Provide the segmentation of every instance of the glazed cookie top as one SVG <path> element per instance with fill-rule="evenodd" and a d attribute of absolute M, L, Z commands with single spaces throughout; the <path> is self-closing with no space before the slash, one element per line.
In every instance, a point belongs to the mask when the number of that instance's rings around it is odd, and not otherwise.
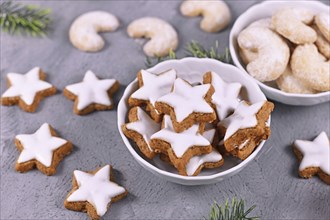
<path fill-rule="evenodd" d="M 88 201 L 96 210 L 98 216 L 102 216 L 106 213 L 108 204 L 111 200 L 113 198 L 119 195 L 124 193 L 126 190 L 122 187 L 115 183 L 110 181 L 110 166 L 106 165 L 94 174 L 89 174 L 91 173 L 84 172 L 77 170 L 74 171 L 74 176 L 77 182 L 79 188 L 70 195 L 67 199 L 68 202 L 73 202 Z"/>
<path fill-rule="evenodd" d="M 212 86 L 209 84 L 200 85 L 196 86 L 192 86 L 187 82 L 180 78 L 175 80 L 172 92 L 159 98 L 157 102 L 165 103 L 173 107 L 176 117 L 177 122 L 181 122 L 187 117 L 191 114 L 195 112 L 204 113 L 213 113 L 214 111 L 212 107 L 208 104 L 204 98 Z"/>
<path fill-rule="evenodd" d="M 256 115 L 262 107 L 266 101 L 262 101 L 251 105 L 248 105 L 245 101 L 241 101 L 243 102 L 240 102 L 237 108 L 234 113 L 220 122 L 218 123 L 222 126 L 226 127 L 227 129 L 225 135 L 224 140 L 226 140 L 238 131 L 238 130 L 248 128 L 254 127 L 256 126 L 258 122 L 256 116 Z"/>
<path fill-rule="evenodd" d="M 10 83 L 10 87 L 6 90 L 2 96 L 3 97 L 14 97 L 18 96 L 28 105 L 32 105 L 37 94 L 37 93 L 42 91 L 53 87 L 51 84 L 40 79 L 40 71 L 41 71 L 39 67 L 35 67 L 28 72 L 24 75 L 16 73 L 8 73 L 7 76 Z"/>
<path fill-rule="evenodd" d="M 216 149 L 212 149 L 214 150 L 210 153 L 192 157 L 189 161 L 186 166 L 186 171 L 188 176 L 189 176 L 193 175 L 200 166 L 205 163 L 213 162 L 217 162 L 221 160 L 222 160 L 222 156 Z M 203 134 L 203 135 L 211 144 L 213 141 L 216 130 L 214 129 L 210 129 L 212 130 L 205 131 Z"/>
<path fill-rule="evenodd" d="M 126 124 L 127 129 L 133 130 L 139 133 L 143 136 L 143 138 L 147 144 L 150 151 L 153 151 L 149 144 L 150 140 L 150 137 L 155 133 L 160 130 L 161 126 L 159 123 L 157 123 L 149 117 L 149 115 L 143 111 L 140 107 L 137 107 L 137 113 L 138 121 L 127 123 L 129 124 Z"/>
<path fill-rule="evenodd" d="M 217 113 L 219 120 L 222 120 L 235 110 L 239 103 L 238 94 L 239 96 L 240 90 L 242 85 L 239 83 L 227 83 L 217 74 L 213 72 L 211 72 L 212 81 L 211 82 L 215 90 L 214 94 L 212 96 L 212 103 L 215 104 Z"/>
<path fill-rule="evenodd" d="M 176 71 L 173 69 L 171 69 L 158 75 L 149 72 L 145 70 L 141 70 L 140 73 L 142 78 L 143 84 L 143 86 L 141 87 L 131 95 L 131 97 L 137 99 L 150 101 L 150 103 L 154 106 L 157 99 L 171 91 L 173 84 L 176 78 Z"/>
<path fill-rule="evenodd" d="M 87 71 L 84 77 L 82 82 L 74 84 L 68 85 L 65 89 L 72 93 L 76 96 L 78 96 L 78 103 L 77 108 L 78 110 L 82 110 L 88 106 L 89 105 L 95 103 L 108 106 L 112 104 L 111 100 L 108 94 L 108 90 L 116 83 L 116 80 L 112 79 L 105 79 L 101 80 L 97 78 L 95 74 L 91 71 Z"/>
<path fill-rule="evenodd" d="M 177 157 L 181 158 L 184 154 L 190 147 L 197 146 L 206 146 L 210 145 L 210 142 L 204 137 L 200 134 L 198 133 L 199 129 L 199 125 L 198 124 L 194 124 L 193 126 L 186 130 L 180 133 L 176 133 L 174 130 L 172 122 L 169 115 L 165 115 L 163 121 L 164 119 L 164 128 L 158 132 L 151 136 L 151 139 L 158 139 L 163 140 L 169 143 L 174 152 Z"/>
<path fill-rule="evenodd" d="M 23 163 L 33 159 L 37 160 L 45 166 L 50 168 L 52 161 L 53 155 L 53 151 L 59 148 L 68 142 L 68 141 L 58 137 L 52 136 L 49 124 L 45 123 L 33 134 L 21 134 L 16 136 L 16 139 L 20 141 L 23 147 L 23 149 L 17 161 L 19 163 Z"/>
<path fill-rule="evenodd" d="M 330 175 L 330 149 L 329 140 L 326 133 L 322 132 L 312 141 L 300 140 L 296 140 L 294 144 L 297 149 L 302 153 L 303 157 L 303 158 L 300 164 L 299 169 L 301 171 L 307 168 L 312 167 L 320 167 L 320 169 L 328 175 Z"/>

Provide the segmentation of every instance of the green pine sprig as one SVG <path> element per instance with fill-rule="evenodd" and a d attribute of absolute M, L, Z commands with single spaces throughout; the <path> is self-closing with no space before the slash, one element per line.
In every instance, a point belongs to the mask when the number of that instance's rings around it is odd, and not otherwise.
<path fill-rule="evenodd" d="M 210 47 L 210 49 L 208 50 L 204 48 L 201 44 L 195 41 L 192 41 L 186 46 L 185 51 L 188 57 L 208 58 L 209 58 L 221 61 L 227 63 L 232 63 L 232 61 L 230 53 L 228 48 L 226 48 L 224 53 L 222 53 L 220 52 L 219 43 L 217 40 L 214 45 L 215 46 Z"/>
<path fill-rule="evenodd" d="M 168 55 L 163 57 L 161 56 L 156 56 L 156 58 L 152 58 L 147 56 L 146 59 L 145 63 L 146 67 L 150 68 L 151 67 L 157 64 L 166 60 L 177 59 L 177 56 L 175 52 L 171 49 L 170 50 Z"/>
<path fill-rule="evenodd" d="M 204 48 L 201 44 L 195 41 L 190 41 L 185 47 L 185 57 L 186 57 L 209 58 L 218 60 L 227 63 L 232 64 L 232 61 L 230 53 L 228 48 L 226 48 L 224 53 L 221 53 L 220 50 L 218 41 L 215 42 L 214 46 L 210 47 L 210 49 L 208 50 Z M 157 64 L 166 60 L 177 59 L 178 59 L 177 53 L 172 50 L 172 49 L 169 51 L 169 55 L 163 57 L 157 56 L 156 58 L 146 57 L 146 63 L 145 61 L 146 67 L 148 67 L 149 68 Z"/>
<path fill-rule="evenodd" d="M 249 214 L 255 209 L 256 205 L 254 205 L 246 210 L 245 209 L 245 203 L 243 199 L 238 200 L 235 198 L 233 198 L 230 205 L 228 200 L 227 199 L 224 205 L 225 206 L 219 205 L 216 201 L 212 207 L 208 218 L 204 218 L 207 220 L 257 220 L 260 218 L 258 217 L 248 217 Z"/>
<path fill-rule="evenodd" d="M 0 4 L 0 25 L 3 31 L 13 35 L 16 34 L 26 34 L 35 37 L 42 37 L 46 36 L 49 31 L 50 27 L 51 21 L 50 15 L 51 11 L 50 9 L 44 9 L 34 5 L 25 5 L 18 3 L 14 3 L 11 1 L 5 1 Z"/>

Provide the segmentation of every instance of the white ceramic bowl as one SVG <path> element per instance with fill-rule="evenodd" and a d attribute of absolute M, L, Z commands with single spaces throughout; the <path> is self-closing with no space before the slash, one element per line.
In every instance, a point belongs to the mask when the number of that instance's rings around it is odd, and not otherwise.
<path fill-rule="evenodd" d="M 239 68 L 247 75 L 252 78 L 246 71 L 244 63 L 241 60 L 239 56 L 238 49 L 237 38 L 239 34 L 243 29 L 256 20 L 268 17 L 271 17 L 273 13 L 281 8 L 288 7 L 304 7 L 317 12 L 324 12 L 330 14 L 330 10 L 329 6 L 317 1 L 265 1 L 259 4 L 257 4 L 251 7 L 245 12 L 239 16 L 234 25 L 230 33 L 230 51 L 234 64 Z M 280 90 L 276 87 L 275 83 L 270 83 L 267 85 L 254 79 L 258 84 L 267 97 L 271 99 L 285 104 L 292 105 L 313 105 L 329 101 L 330 99 L 330 92 L 324 92 L 316 94 L 299 94 L 287 93 Z"/>
<path fill-rule="evenodd" d="M 123 133 L 121 129 L 122 125 L 127 122 L 127 115 L 129 108 L 127 101 L 129 97 L 138 87 L 137 79 L 136 79 L 128 85 L 118 105 L 118 128 L 121 136 L 125 144 L 129 151 L 139 164 L 154 174 L 172 182 L 185 185 L 198 185 L 215 183 L 220 181 L 239 172 L 241 170 L 250 162 L 254 159 L 264 145 L 265 141 L 261 142 L 254 152 L 245 160 L 241 161 L 235 158 L 229 157 L 225 157 L 225 163 L 223 167 L 212 169 L 204 169 L 199 176 L 190 177 L 178 175 L 176 171 L 173 167 L 162 161 L 157 157 L 153 160 L 149 160 L 142 156 L 136 145 L 127 138 Z M 172 68 L 176 69 L 178 76 L 192 83 L 197 83 L 202 82 L 202 77 L 205 72 L 209 71 L 213 71 L 219 74 L 222 78 L 228 82 L 237 82 L 242 83 L 243 87 L 240 95 L 242 99 L 249 101 L 253 103 L 259 101 L 266 100 L 266 98 L 254 81 L 240 70 L 232 65 L 225 64 L 215 60 L 209 59 L 187 58 L 180 60 L 173 60 L 165 61 L 148 70 L 149 71 L 155 73 L 160 73 Z"/>

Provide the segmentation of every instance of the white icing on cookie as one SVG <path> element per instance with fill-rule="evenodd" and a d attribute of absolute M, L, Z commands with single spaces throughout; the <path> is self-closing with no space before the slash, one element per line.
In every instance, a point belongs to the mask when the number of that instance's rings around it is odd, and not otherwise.
<path fill-rule="evenodd" d="M 151 139 L 159 139 L 168 142 L 173 150 L 175 154 L 178 158 L 181 158 L 188 149 L 194 146 L 206 146 L 210 145 L 210 142 L 200 134 L 198 133 L 199 127 L 198 123 L 193 125 L 193 126 L 186 130 L 180 133 L 176 133 L 173 128 L 172 122 L 171 121 L 170 116 L 166 115 L 164 117 L 164 128 L 151 136 Z"/>
<path fill-rule="evenodd" d="M 75 202 L 86 201 L 90 203 L 96 210 L 98 216 L 102 216 L 106 213 L 108 204 L 112 198 L 124 193 L 126 190 L 122 187 L 115 183 L 110 181 L 110 166 L 106 165 L 94 174 L 89 173 L 77 170 L 74 171 L 74 176 L 77 182 L 79 188 L 70 195 L 67 199 L 68 202 Z"/>
<path fill-rule="evenodd" d="M 138 121 L 128 123 L 127 125 L 126 123 L 126 128 L 130 130 L 133 130 L 139 133 L 143 136 L 143 138 L 147 144 L 148 147 L 151 152 L 153 152 L 153 149 L 149 146 L 150 138 L 154 133 L 158 132 L 161 128 L 161 127 L 160 123 L 157 123 L 150 118 L 148 114 L 143 111 L 144 110 L 139 107 L 137 107 L 137 113 Z"/>
<path fill-rule="evenodd" d="M 157 102 L 165 103 L 173 107 L 176 115 L 176 121 L 181 122 L 192 113 L 196 112 L 201 113 L 213 113 L 214 111 L 210 105 L 206 102 L 204 98 L 210 88 L 210 84 L 199 85 L 194 87 L 182 79 L 179 78 L 175 80 L 173 90 L 172 92 L 159 98 Z"/>
<path fill-rule="evenodd" d="M 52 161 L 54 151 L 62 146 L 68 142 L 63 139 L 58 137 L 52 136 L 49 124 L 45 123 L 33 134 L 21 134 L 16 136 L 15 138 L 18 139 L 23 147 L 23 149 L 17 161 L 19 163 L 23 163 L 35 159 L 37 160 L 45 166 L 50 168 Z"/>
<path fill-rule="evenodd" d="M 313 141 L 297 140 L 295 142 L 295 147 L 302 153 L 303 157 L 303 158 L 300 164 L 299 169 L 301 171 L 307 168 L 312 167 L 320 167 L 320 169 L 328 175 L 330 175 L 330 149 L 329 140 L 326 133 L 323 130 Z"/>
<path fill-rule="evenodd" d="M 15 97 L 19 96 L 27 105 L 32 105 L 36 95 L 38 92 L 51 88 L 52 86 L 51 84 L 40 79 L 39 75 L 40 69 L 39 67 L 35 67 L 28 72 L 24 75 L 16 73 L 8 73 L 7 76 L 10 82 L 11 86 L 6 90 L 2 96 L 3 97 Z"/>
<path fill-rule="evenodd" d="M 265 123 L 265 126 L 268 128 L 270 128 L 270 124 L 267 120 Z"/>
<path fill-rule="evenodd" d="M 211 82 L 215 90 L 214 94 L 212 96 L 212 102 L 216 107 L 217 117 L 218 115 L 219 120 L 222 120 L 234 111 L 239 104 L 239 100 L 238 97 L 242 85 L 239 83 L 227 83 L 217 74 L 213 72 L 211 72 L 212 81 Z"/>
<path fill-rule="evenodd" d="M 201 165 L 205 163 L 212 162 L 217 162 L 221 160 L 222 160 L 222 155 L 214 148 L 213 147 L 213 151 L 210 153 L 192 157 L 189 161 L 186 166 L 186 171 L 188 176 L 192 176 Z M 205 131 L 203 134 L 203 135 L 211 144 L 213 141 L 216 130 L 214 129 L 210 129 L 212 130 Z"/>
<path fill-rule="evenodd" d="M 112 103 L 110 98 L 108 94 L 108 90 L 115 84 L 116 80 L 112 79 L 105 79 L 101 80 L 97 78 L 93 72 L 89 70 L 90 71 L 87 71 L 84 77 L 82 82 L 66 86 L 66 89 L 78 97 L 78 103 L 77 108 L 78 110 L 82 110 L 91 104 L 99 104 L 107 106 L 110 106 Z"/>
<path fill-rule="evenodd" d="M 239 148 L 237 149 L 243 149 L 250 140 L 251 139 L 247 139 L 237 147 Z"/>
<path fill-rule="evenodd" d="M 132 98 L 149 101 L 154 106 L 157 99 L 171 92 L 172 87 L 174 82 L 176 78 L 176 70 L 172 69 L 158 75 L 149 72 L 145 70 L 141 70 L 142 79 L 143 81 L 143 86 L 141 87 L 131 95 Z"/>
<path fill-rule="evenodd" d="M 203 137 L 207 139 L 210 143 L 213 143 L 216 132 L 216 129 L 212 128 L 212 129 L 207 130 L 203 132 Z"/>
<path fill-rule="evenodd" d="M 218 123 L 223 127 L 227 128 L 225 135 L 224 140 L 226 140 L 238 131 L 238 130 L 247 128 L 251 128 L 256 126 L 258 122 L 257 121 L 256 115 L 262 107 L 266 101 L 262 101 L 251 105 L 248 105 L 245 101 L 241 101 L 243 102 L 240 102 L 234 113 L 220 122 Z"/>

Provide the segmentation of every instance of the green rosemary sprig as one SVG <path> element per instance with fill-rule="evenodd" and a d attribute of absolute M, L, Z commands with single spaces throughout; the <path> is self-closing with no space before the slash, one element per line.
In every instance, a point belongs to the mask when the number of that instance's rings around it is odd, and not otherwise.
<path fill-rule="evenodd" d="M 36 37 L 42 37 L 46 35 L 49 31 L 51 20 L 50 16 L 51 10 L 49 9 L 44 9 L 34 5 L 25 5 L 18 3 L 14 3 L 11 1 L 5 1 L 0 4 L 0 25 L 3 31 L 13 35 L 18 34 L 24 33 L 31 36 Z"/>
<path fill-rule="evenodd" d="M 224 206 L 222 206 L 215 202 L 211 209 L 210 213 L 208 218 L 204 218 L 207 220 L 256 220 L 260 218 L 258 217 L 248 217 L 249 214 L 255 209 L 256 205 L 254 205 L 245 211 L 245 203 L 243 199 L 238 200 L 235 198 L 233 198 L 230 206 L 228 201 L 227 199 Z"/>
<path fill-rule="evenodd" d="M 230 53 L 228 48 L 226 48 L 224 53 L 220 53 L 219 45 L 218 41 L 216 41 L 214 46 L 213 46 L 208 50 L 205 49 L 202 45 L 195 41 L 191 41 L 186 45 L 185 50 L 185 57 L 189 57 L 208 58 L 214 59 L 227 63 L 232 64 L 232 61 Z M 174 59 L 178 59 L 177 53 L 172 50 L 170 50 L 168 56 L 162 57 L 150 58 L 152 57 L 146 57 L 146 63 L 145 61 L 146 67 L 148 67 L 149 68 L 157 64 L 166 60 Z"/>

